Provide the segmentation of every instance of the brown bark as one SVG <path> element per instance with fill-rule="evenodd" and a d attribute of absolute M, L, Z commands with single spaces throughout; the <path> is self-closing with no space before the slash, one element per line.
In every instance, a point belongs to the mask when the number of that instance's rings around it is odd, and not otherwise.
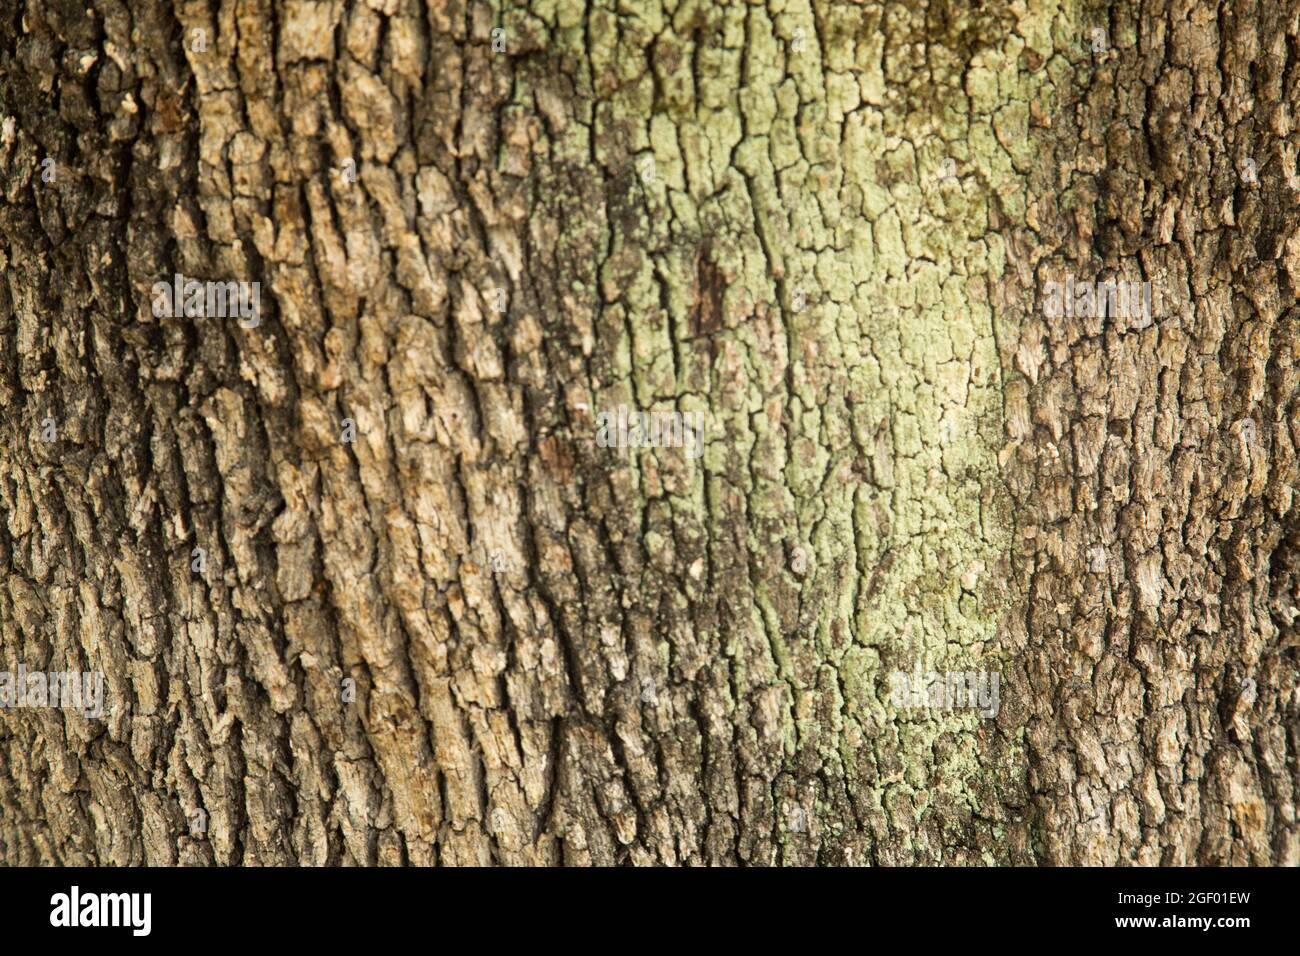
<path fill-rule="evenodd" d="M 1298 717 L 1297 628 L 1300 513 L 1296 504 L 1300 335 L 1300 179 L 1297 175 L 1295 118 L 1300 79 L 1296 5 L 1153 3 L 1095 13 L 1092 22 L 1127 44 L 1099 55 L 1041 140 L 1044 145 L 1024 226 L 1016 223 L 1011 247 L 1017 288 L 1041 286 L 1050 275 L 1119 275 L 1151 281 L 1156 297 L 1151 326 L 1101 319 L 1051 321 L 1029 315 L 1002 352 L 1010 376 L 1007 394 L 1010 481 L 1016 504 L 1024 610 L 1012 630 L 1022 668 L 1007 698 L 1025 701 L 1031 787 L 1048 859 L 1090 864 L 1300 864 L 1296 811 Z M 1008 308 L 1015 312 L 1025 297 L 1010 290 Z"/>

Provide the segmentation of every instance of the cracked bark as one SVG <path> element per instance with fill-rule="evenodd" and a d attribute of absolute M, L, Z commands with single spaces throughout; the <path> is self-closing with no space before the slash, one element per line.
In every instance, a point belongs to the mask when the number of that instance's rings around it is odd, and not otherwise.
<path fill-rule="evenodd" d="M 1295 506 L 1300 205 L 1295 156 L 1300 6 L 1127 3 L 1104 10 L 1039 2 L 967 10 L 850 3 L 555 3 L 99 0 L 83 5 L 23 0 L 0 16 L 0 648 L 4 667 L 103 670 L 111 712 L 101 722 L 54 710 L 0 710 L 0 862 L 130 864 L 1300 863 L 1295 805 L 1300 524 Z M 1152 326 L 1042 316 L 1042 284 L 1064 274 L 1152 280 L 1159 305 Z M 888 678 L 919 663 L 927 670 L 995 670 L 1003 685 L 997 717 L 894 707 Z M 704 457 L 667 447 L 616 452 L 595 443 L 595 415 L 620 405 L 705 413 Z M 154 317 L 149 289 L 178 272 L 195 279 L 261 282 L 262 323 Z"/>

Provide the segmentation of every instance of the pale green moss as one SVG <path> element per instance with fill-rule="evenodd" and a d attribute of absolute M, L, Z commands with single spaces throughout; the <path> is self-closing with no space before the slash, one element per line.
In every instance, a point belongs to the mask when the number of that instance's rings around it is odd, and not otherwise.
<path fill-rule="evenodd" d="M 563 33 L 567 53 L 587 60 L 601 104 L 591 133 L 576 123 L 556 150 L 574 156 L 595 135 L 597 160 L 612 174 L 653 155 L 655 180 L 621 179 L 644 199 L 614 222 L 610 254 L 600 271 L 613 326 L 627 330 L 602 399 L 707 409 L 708 445 L 686 491 L 669 495 L 674 521 L 696 521 L 705 531 L 741 519 L 748 529 L 754 593 L 733 595 L 737 619 L 764 636 L 772 658 L 759 662 L 735 636 L 724 649 L 738 696 L 782 680 L 790 689 L 781 737 L 789 754 L 814 739 L 818 761 L 890 817 L 902 840 L 930 808 L 938 785 L 974 807 L 972 777 L 1009 772 L 983 763 L 972 711 L 899 711 L 889 697 L 889 672 L 921 661 L 925 670 L 999 670 L 991 655 L 1005 608 L 993 570 L 1013 546 L 998 476 L 1002 401 L 993 315 L 982 293 L 1006 268 L 1001 239 L 988 230 L 995 200 L 1012 216 L 1023 214 L 1025 185 L 1017 172 L 1032 163 L 1028 104 L 1067 79 L 1050 57 L 1034 75 L 1024 71 L 1024 48 L 1048 58 L 1054 44 L 1078 41 L 1072 13 L 1048 0 L 994 15 L 957 9 L 923 65 L 885 52 L 882 30 L 917 30 L 889 19 L 915 13 L 820 3 L 727 4 L 689 0 L 664 7 L 650 1 L 619 5 L 621 33 L 606 3 L 591 11 L 585 29 Z M 692 338 L 700 256 L 724 277 L 721 322 L 707 345 Z M 758 572 L 797 545 L 807 554 L 808 573 L 771 581 Z M 722 510 L 704 484 L 720 476 L 738 485 L 748 510 L 740 517 Z M 538 3 L 537 16 L 575 25 L 575 3 Z M 790 588 L 800 594 L 811 633 L 791 633 Z M 830 698 L 798 717 L 801 696 L 824 684 Z M 653 531 L 643 542 L 652 553 L 662 545 Z"/>

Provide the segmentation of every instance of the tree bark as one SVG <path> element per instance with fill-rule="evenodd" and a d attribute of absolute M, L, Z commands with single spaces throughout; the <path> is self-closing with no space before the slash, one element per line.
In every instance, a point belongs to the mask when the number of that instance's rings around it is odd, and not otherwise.
<path fill-rule="evenodd" d="M 1251 2 L 944 3 L 484 0 L 18 0 L 0 22 L 0 668 L 104 673 L 105 716 L 23 706 L 0 710 L 0 864 L 1300 864 L 1300 507 L 1295 498 L 1300 420 L 1300 4 Z M 157 314 L 154 285 L 174 278 L 261 284 L 259 321 Z M 1048 282 L 1149 281 L 1152 320 L 1048 314 Z M 619 408 L 703 416 L 702 446 L 610 448 L 600 429 Z M 996 674 L 996 707 L 910 707 L 890 687 L 899 673 Z"/>

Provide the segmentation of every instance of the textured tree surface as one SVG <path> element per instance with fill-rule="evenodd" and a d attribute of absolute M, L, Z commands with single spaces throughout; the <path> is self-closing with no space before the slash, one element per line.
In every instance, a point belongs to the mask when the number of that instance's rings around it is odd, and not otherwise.
<path fill-rule="evenodd" d="M 0 710 L 0 864 L 1300 864 L 1300 306 L 1300 2 L 869 2 L 854 0 L 5 0 L 0 35 L 0 669 L 102 671 L 106 714 L 18 706 Z M 261 284 L 261 322 L 155 315 L 152 286 L 175 276 Z M 998 674 L 997 712 L 899 706 L 890 676 L 915 669 Z M 597 422 L 619 406 L 703 415 L 704 448 L 605 448 Z M 1047 314 L 1045 289 L 1063 278 L 1150 282 L 1152 318 Z"/>

